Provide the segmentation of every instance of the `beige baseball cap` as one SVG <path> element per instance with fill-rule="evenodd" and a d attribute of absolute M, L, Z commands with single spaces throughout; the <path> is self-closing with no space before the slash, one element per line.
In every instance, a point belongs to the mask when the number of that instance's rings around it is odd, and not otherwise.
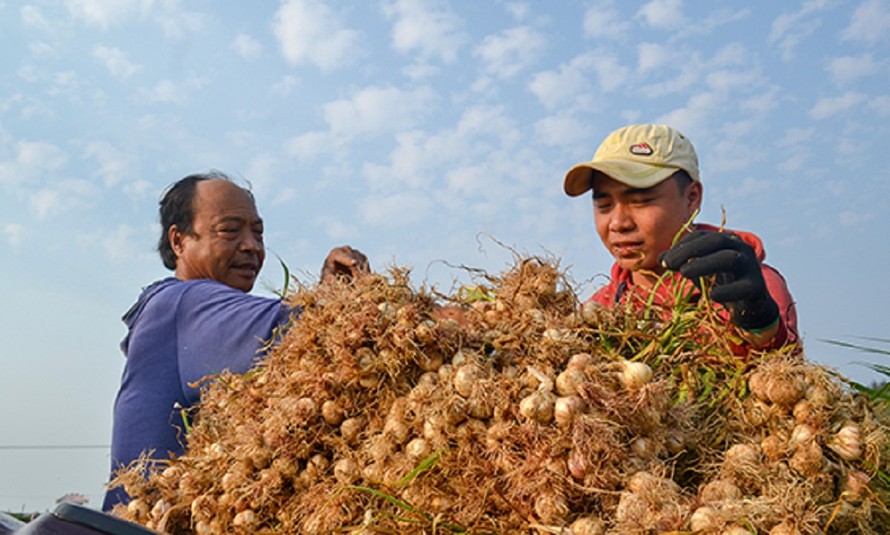
<path fill-rule="evenodd" d="M 699 181 L 698 159 L 692 144 L 682 133 L 668 126 L 653 124 L 638 124 L 623 127 L 611 133 L 600 145 L 591 161 L 577 164 L 567 172 L 564 183 L 564 190 L 570 196 L 578 196 L 592 189 L 593 185 L 593 172 L 598 171 L 613 179 L 635 188 L 647 188 L 656 185 L 680 169 L 686 171 L 693 180 Z"/>

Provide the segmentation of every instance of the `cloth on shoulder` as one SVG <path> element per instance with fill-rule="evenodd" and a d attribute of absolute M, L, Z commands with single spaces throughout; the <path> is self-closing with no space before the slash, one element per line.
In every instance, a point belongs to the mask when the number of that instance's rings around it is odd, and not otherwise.
<path fill-rule="evenodd" d="M 279 299 L 254 296 L 209 279 L 183 281 L 170 277 L 154 283 L 146 288 L 123 318 L 129 330 L 120 346 L 126 358 L 121 385 L 115 402 L 112 438 L 112 471 L 128 464 L 145 452 L 158 459 L 166 459 L 171 454 L 182 454 L 185 440 L 182 412 L 199 401 L 200 392 L 195 382 L 227 370 L 234 373 L 246 373 L 262 356 L 261 351 L 273 337 L 277 328 L 287 324 L 293 311 Z M 128 498 L 121 488 L 106 494 L 103 510 L 110 510 L 116 503 L 126 503 Z"/>

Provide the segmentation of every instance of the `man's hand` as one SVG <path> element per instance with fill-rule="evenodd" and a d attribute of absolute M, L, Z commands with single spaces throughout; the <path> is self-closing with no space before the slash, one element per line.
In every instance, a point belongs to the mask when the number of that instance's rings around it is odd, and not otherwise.
<path fill-rule="evenodd" d="M 325 260 L 321 272 L 321 282 L 327 282 L 339 277 L 343 277 L 349 280 L 361 273 L 369 273 L 370 269 L 367 257 L 359 251 L 348 246 L 341 246 L 331 250 Z"/>
<path fill-rule="evenodd" d="M 732 323 L 746 331 L 758 331 L 772 326 L 779 317 L 778 306 L 769 294 L 763 276 L 761 266 L 752 247 L 734 234 L 709 231 L 695 231 L 684 237 L 659 257 L 662 266 L 680 273 L 700 287 L 700 277 L 714 276 L 709 295 L 712 300 L 724 304 L 730 311 Z"/>

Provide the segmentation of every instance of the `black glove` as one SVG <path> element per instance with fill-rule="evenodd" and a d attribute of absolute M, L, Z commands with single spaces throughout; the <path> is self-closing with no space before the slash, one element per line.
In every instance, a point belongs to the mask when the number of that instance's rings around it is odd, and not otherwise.
<path fill-rule="evenodd" d="M 658 256 L 661 266 L 679 272 L 699 286 L 700 277 L 713 276 L 713 284 L 708 295 L 712 300 L 723 304 L 729 309 L 731 321 L 740 328 L 751 331 L 763 329 L 773 324 L 779 317 L 778 305 L 769 294 L 763 277 L 761 265 L 752 247 L 734 234 L 710 231 L 695 231 L 685 236 L 667 251 Z"/>

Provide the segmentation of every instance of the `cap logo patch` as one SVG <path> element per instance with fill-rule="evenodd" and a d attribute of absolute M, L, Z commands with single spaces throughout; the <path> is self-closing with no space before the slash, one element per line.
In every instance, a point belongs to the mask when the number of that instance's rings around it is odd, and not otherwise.
<path fill-rule="evenodd" d="M 648 156 L 653 155 L 654 151 L 648 143 L 643 142 L 638 144 L 632 145 L 629 150 L 632 154 L 642 156 Z"/>

